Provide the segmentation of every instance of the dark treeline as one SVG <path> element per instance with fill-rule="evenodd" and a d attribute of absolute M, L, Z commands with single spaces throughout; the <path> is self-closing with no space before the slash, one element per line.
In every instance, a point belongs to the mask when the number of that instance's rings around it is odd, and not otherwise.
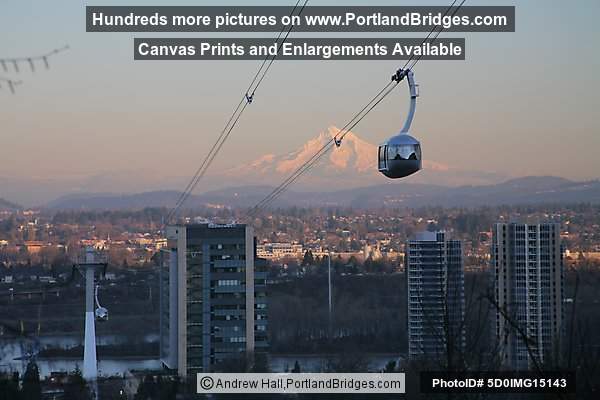
<path fill-rule="evenodd" d="M 404 352 L 406 348 L 406 286 L 404 274 L 372 276 L 335 275 L 333 281 L 333 309 L 330 335 L 327 276 L 312 276 L 269 286 L 269 321 L 270 343 L 272 352 L 302 353 L 330 353 L 352 348 L 367 352 Z"/>
<path fill-rule="evenodd" d="M 151 222 L 160 223 L 164 217 L 168 214 L 167 208 L 145 208 L 140 210 L 100 210 L 96 211 L 92 210 L 88 211 L 74 210 L 59 211 L 52 213 L 51 219 L 54 224 L 83 224 L 101 222 L 118 223 L 127 220 L 139 222 Z"/>

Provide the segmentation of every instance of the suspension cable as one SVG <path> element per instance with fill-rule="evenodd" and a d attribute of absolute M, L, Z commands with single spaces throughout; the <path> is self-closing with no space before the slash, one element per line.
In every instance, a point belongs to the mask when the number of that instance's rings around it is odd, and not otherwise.
<path fill-rule="evenodd" d="M 260 210 L 277 198 L 281 194 L 303 174 L 309 169 L 335 144 L 339 143 L 351 129 L 355 126 L 377 105 L 394 89 L 398 82 L 391 81 L 372 98 L 341 130 L 331 138 L 304 163 L 299 167 L 275 189 L 268 195 L 258 203 L 249 211 L 249 215 L 253 216 Z M 338 139 L 338 134 L 341 137 Z"/>
<path fill-rule="evenodd" d="M 318 150 L 279 185 L 274 189 L 264 198 L 248 211 L 247 216 L 253 217 L 275 200 L 291 185 L 316 164 L 334 145 L 339 146 L 346 134 L 365 118 L 384 98 L 388 96 L 399 83 L 398 79 L 390 82 L 335 135 Z M 443 25 L 435 25 L 423 41 L 422 46 L 431 38 L 430 44 L 434 42 L 443 30 Z M 404 65 L 402 69 L 413 69 L 423 56 L 421 55 L 414 59 L 412 55 Z M 462 0 L 460 4 L 453 10 L 452 17 L 457 13 L 467 0 Z M 458 1 L 454 0 L 444 13 L 444 17 L 449 13 Z"/>
<path fill-rule="evenodd" d="M 423 40 L 420 45 L 423 46 L 431 36 L 438 26 L 442 26 L 440 25 L 435 25 L 425 38 Z M 457 0 L 453 0 L 453 1 L 450 6 L 446 9 L 443 15 L 444 18 L 447 14 L 455 4 Z M 415 56 L 414 54 L 411 54 L 410 58 L 408 59 L 402 68 L 403 70 L 406 69 L 407 65 L 412 61 Z"/>
<path fill-rule="evenodd" d="M 239 121 L 247 106 L 251 104 L 254 98 L 256 92 L 262 83 L 279 53 L 283 45 L 288 38 L 295 25 L 291 24 L 288 28 L 284 27 L 280 32 L 276 39 L 276 43 L 279 42 L 277 52 L 272 56 L 268 56 L 264 59 L 243 96 L 240 100 L 223 129 L 194 175 L 178 198 L 174 207 L 167 215 L 166 223 L 168 224 L 192 193 L 204 175 Z M 309 0 L 304 1 L 297 15 L 300 16 L 304 10 Z M 293 8 L 290 15 L 291 17 L 299 7 L 301 0 L 297 0 L 296 4 Z"/>
<path fill-rule="evenodd" d="M 467 0 L 462 0 L 461 2 L 455 9 L 451 16 L 453 18 L 462 7 L 466 1 Z M 416 64 L 420 61 L 423 56 L 422 52 L 409 68 L 410 69 L 412 70 Z M 432 43 L 434 42 L 443 30 L 443 28 L 440 24 L 440 29 L 436 32 L 431 42 Z M 452 8 L 456 0 L 452 3 L 452 5 L 445 11 L 447 12 Z"/>

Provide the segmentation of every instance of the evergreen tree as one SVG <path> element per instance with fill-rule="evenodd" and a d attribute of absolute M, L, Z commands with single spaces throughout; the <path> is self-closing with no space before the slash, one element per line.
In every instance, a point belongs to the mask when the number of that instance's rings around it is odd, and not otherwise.
<path fill-rule="evenodd" d="M 30 361 L 27 366 L 23 379 L 21 394 L 23 399 L 32 400 L 41 400 L 42 396 L 41 391 L 41 386 L 38 366 L 34 361 Z"/>
<path fill-rule="evenodd" d="M 294 364 L 294 366 L 291 372 L 294 373 L 299 373 L 301 372 L 301 368 L 298 361 L 296 360 Z"/>
<path fill-rule="evenodd" d="M 391 373 L 395 372 L 396 368 L 396 361 L 392 360 L 388 362 L 384 368 L 383 372 L 386 373 Z"/>
<path fill-rule="evenodd" d="M 302 266 L 309 266 L 314 265 L 315 262 L 314 257 L 311 250 L 307 250 L 304 255 L 303 261 L 302 262 Z"/>

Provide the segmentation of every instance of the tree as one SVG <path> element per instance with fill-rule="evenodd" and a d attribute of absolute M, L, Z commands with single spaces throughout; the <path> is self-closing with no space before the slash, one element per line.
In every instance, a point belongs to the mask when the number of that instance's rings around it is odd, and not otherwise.
<path fill-rule="evenodd" d="M 17 400 L 21 399 L 19 391 L 19 376 L 17 371 L 10 376 L 4 374 L 0 375 L 0 400 Z"/>
<path fill-rule="evenodd" d="M 91 396 L 90 392 L 79 368 L 77 368 L 73 373 L 69 375 L 68 382 L 65 387 L 64 400 L 90 400 Z"/>
<path fill-rule="evenodd" d="M 351 266 L 355 267 L 359 265 L 359 263 L 357 259 L 353 254 L 348 260 L 347 264 Z"/>
<path fill-rule="evenodd" d="M 290 371 L 293 373 L 299 373 L 301 372 L 301 368 L 298 361 L 296 360 L 294 364 L 294 366 L 292 370 Z"/>
<path fill-rule="evenodd" d="M 347 373 L 363 373 L 368 370 L 368 360 L 365 353 L 353 351 L 340 353 L 327 361 L 326 372 Z"/>
<path fill-rule="evenodd" d="M 394 373 L 396 370 L 396 366 L 397 364 L 395 360 L 392 360 L 388 362 L 384 368 L 383 372 L 386 373 Z"/>
<path fill-rule="evenodd" d="M 159 389 L 159 400 L 175 400 L 179 389 L 179 377 L 177 376 L 170 378 L 161 378 L 159 375 L 158 379 L 159 379 L 158 383 Z"/>
<path fill-rule="evenodd" d="M 22 398 L 29 400 L 41 400 L 42 396 L 41 391 L 41 386 L 38 366 L 34 361 L 30 361 L 27 366 L 23 379 L 22 390 Z"/>
<path fill-rule="evenodd" d="M 314 257 L 311 250 L 307 250 L 304 255 L 303 261 L 302 262 L 302 266 L 309 266 L 314 265 L 315 261 Z"/>
<path fill-rule="evenodd" d="M 157 384 L 155 380 L 153 375 L 147 374 L 139 386 L 134 398 L 136 400 L 143 400 L 156 399 L 158 392 Z"/>

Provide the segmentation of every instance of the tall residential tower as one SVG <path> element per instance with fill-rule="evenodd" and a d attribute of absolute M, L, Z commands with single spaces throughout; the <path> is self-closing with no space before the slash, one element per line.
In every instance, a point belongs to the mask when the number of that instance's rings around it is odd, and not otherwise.
<path fill-rule="evenodd" d="M 408 326 L 409 358 L 444 362 L 450 364 L 464 349 L 465 342 L 464 325 L 464 277 L 461 242 L 457 240 L 448 240 L 444 232 L 423 232 L 414 239 L 407 242 L 405 260 L 408 289 Z"/>
<path fill-rule="evenodd" d="M 255 264 L 261 262 L 255 258 L 256 247 L 252 227 L 235 224 L 229 225 L 193 224 L 167 227 L 168 246 L 165 251 L 160 276 L 160 356 L 165 366 L 178 371 L 179 376 L 188 376 L 198 372 L 209 372 L 217 368 L 219 363 L 266 350 L 267 343 L 266 296 L 266 273 L 255 271 Z"/>
<path fill-rule="evenodd" d="M 557 362 L 559 357 L 564 315 L 563 308 L 563 260 L 560 239 L 560 224 L 548 223 L 531 225 L 518 223 L 496 223 L 493 229 L 492 256 L 492 274 L 494 286 L 495 336 L 503 366 L 512 369 L 531 369 L 537 364 Z"/>

